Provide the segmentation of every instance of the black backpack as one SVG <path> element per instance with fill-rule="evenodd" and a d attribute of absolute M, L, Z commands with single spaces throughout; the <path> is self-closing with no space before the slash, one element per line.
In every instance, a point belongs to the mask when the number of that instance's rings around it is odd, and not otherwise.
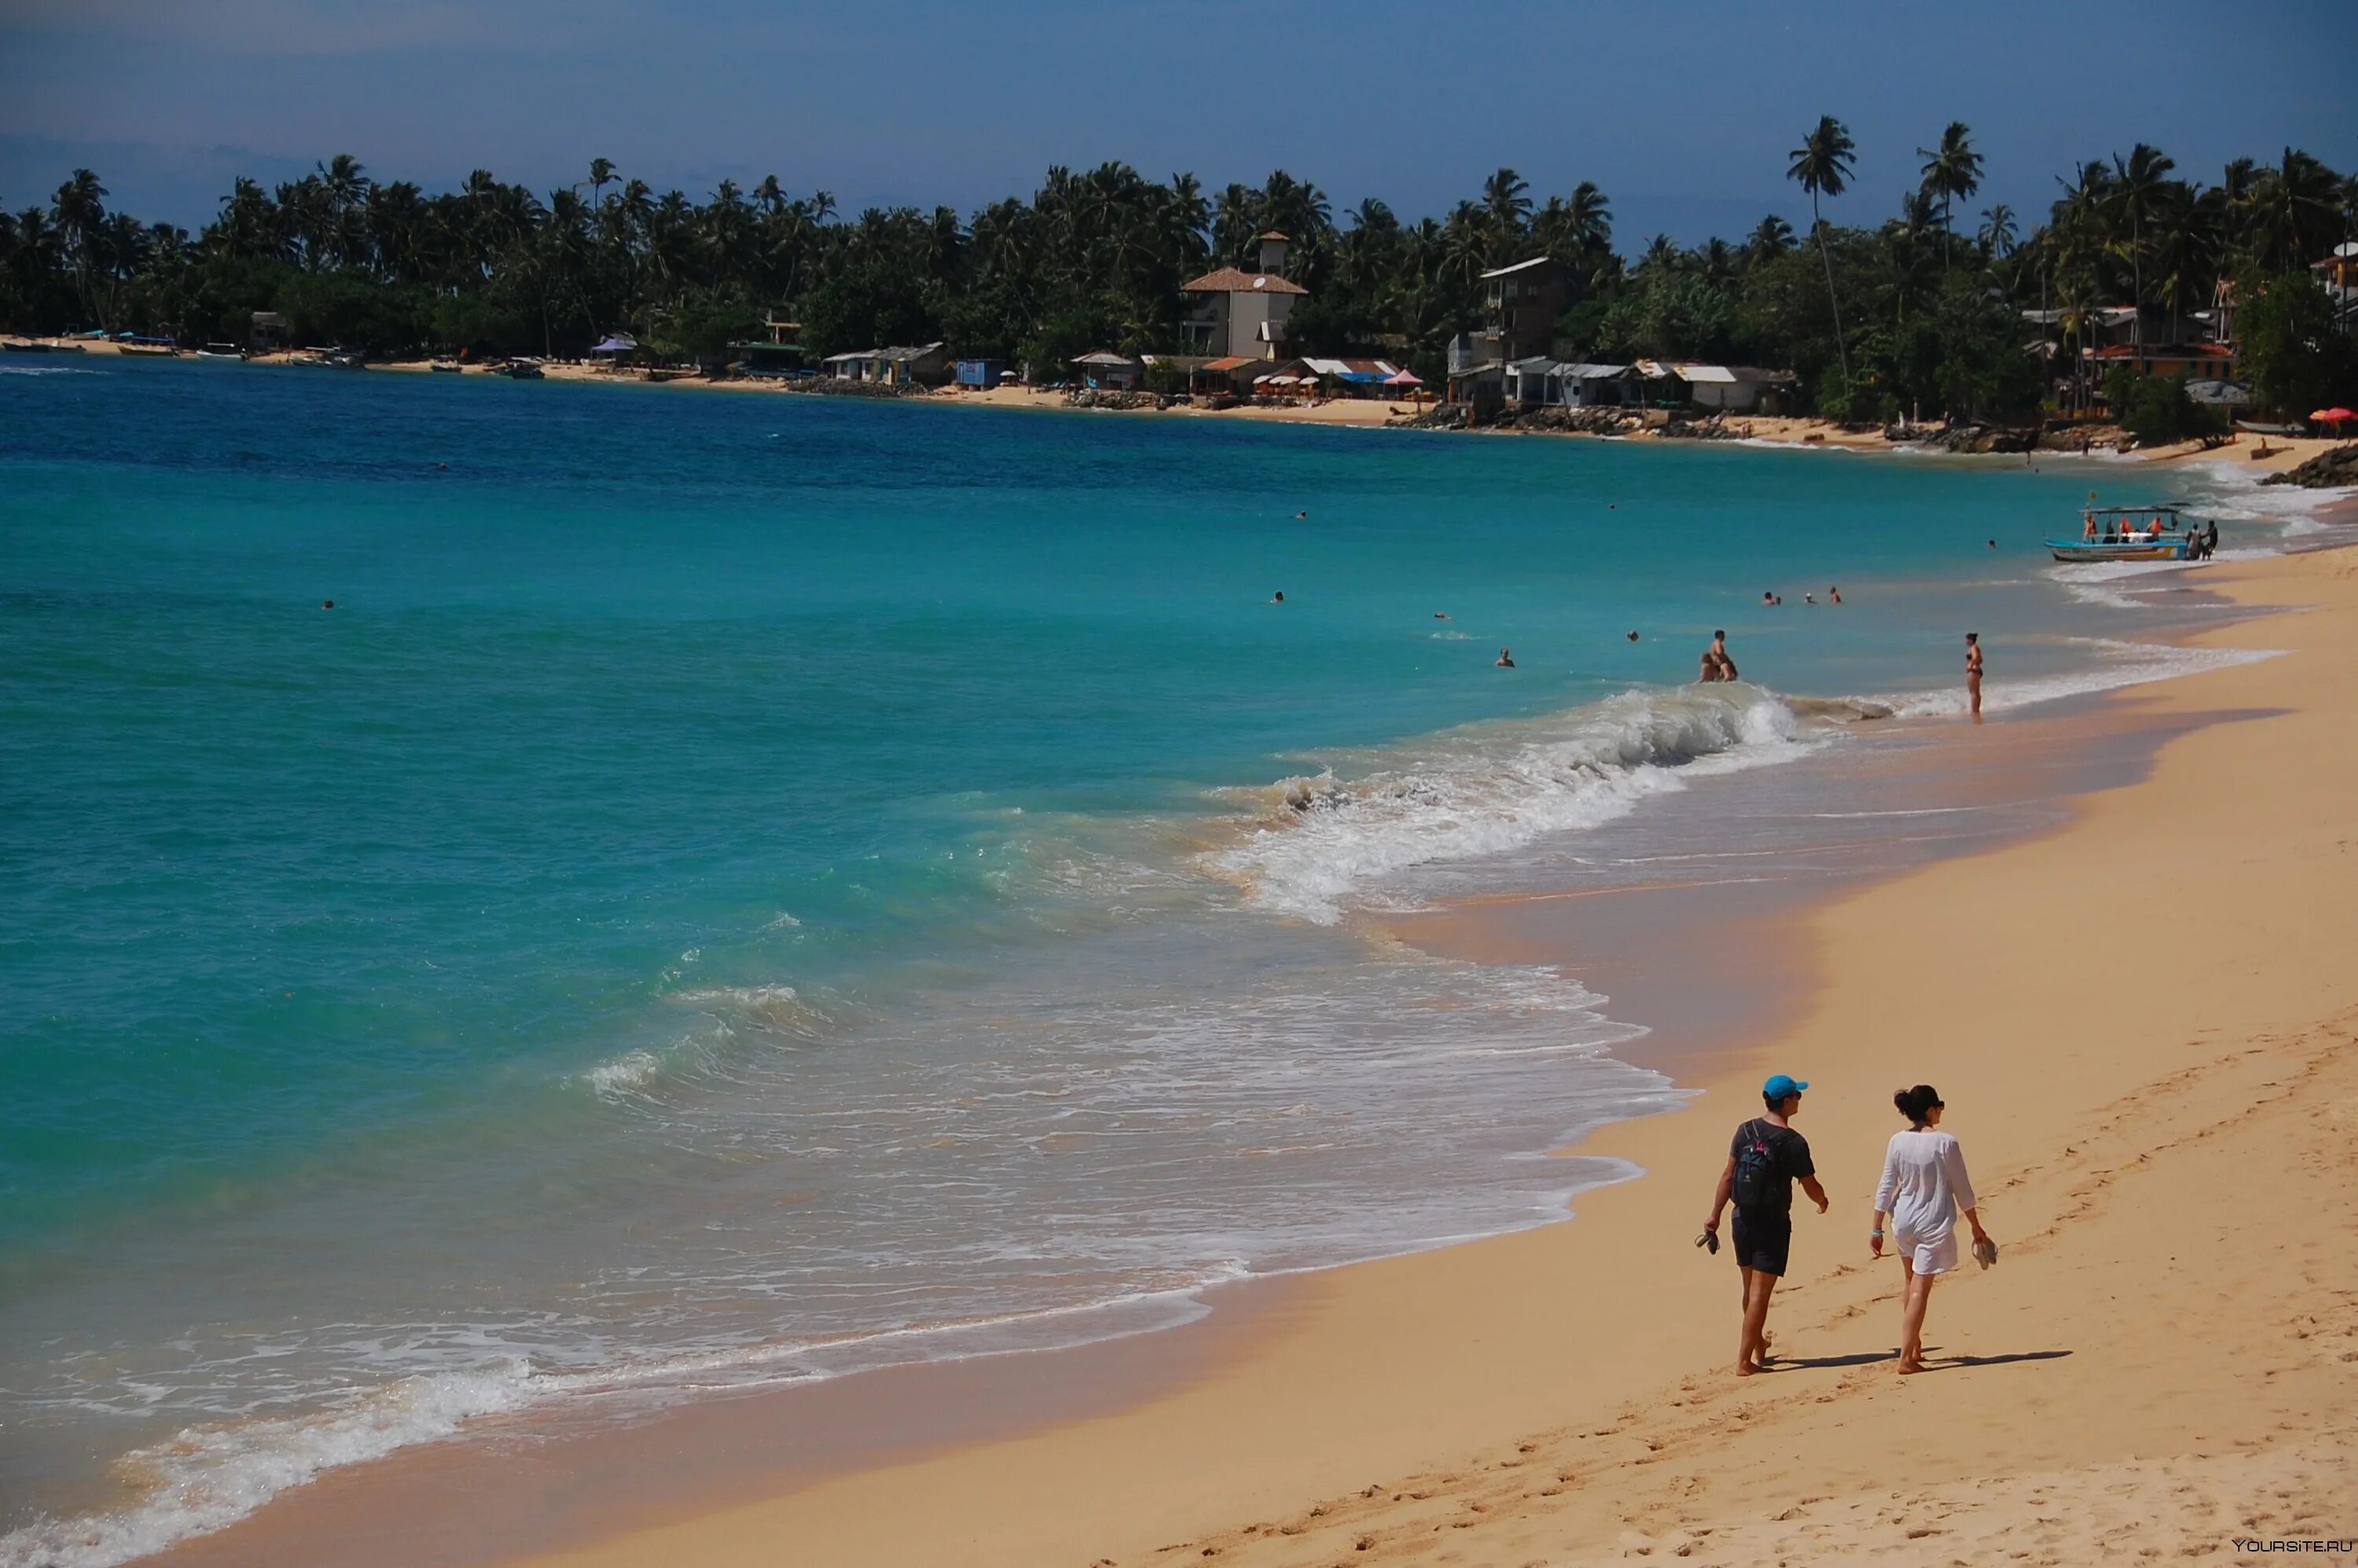
<path fill-rule="evenodd" d="M 1766 1140 L 1762 1123 L 1757 1119 L 1745 1123 L 1739 1133 L 1746 1141 L 1738 1148 L 1731 1192 L 1733 1201 L 1737 1209 L 1759 1209 L 1768 1206 L 1778 1166 L 1777 1155 Z"/>

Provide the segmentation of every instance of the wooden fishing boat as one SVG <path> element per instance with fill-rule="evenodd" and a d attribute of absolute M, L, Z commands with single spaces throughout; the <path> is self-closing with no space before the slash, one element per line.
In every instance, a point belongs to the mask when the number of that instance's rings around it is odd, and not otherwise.
<path fill-rule="evenodd" d="M 2180 561 L 2201 558 L 2207 552 L 2206 536 L 2201 528 L 2182 518 L 2176 506 L 2090 508 L 2084 511 L 2082 535 L 2077 539 L 2049 539 L 2044 542 L 2055 561 L 2071 563 Z"/>

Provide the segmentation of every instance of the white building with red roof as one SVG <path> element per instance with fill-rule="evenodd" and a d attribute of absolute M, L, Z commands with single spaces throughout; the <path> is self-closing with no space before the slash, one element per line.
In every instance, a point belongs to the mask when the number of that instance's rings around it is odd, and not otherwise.
<path fill-rule="evenodd" d="M 1309 291 L 1282 276 L 1290 240 L 1283 234 L 1271 230 L 1257 236 L 1259 269 L 1250 273 L 1230 265 L 1222 267 L 1181 286 L 1190 308 L 1181 325 L 1186 352 L 1211 356 L 1269 359 L 1280 358 L 1285 339 L 1285 322 L 1294 300 Z"/>

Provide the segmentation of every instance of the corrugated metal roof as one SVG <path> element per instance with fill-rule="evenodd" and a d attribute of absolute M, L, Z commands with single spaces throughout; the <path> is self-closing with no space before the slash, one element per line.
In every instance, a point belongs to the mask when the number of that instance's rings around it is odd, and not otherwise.
<path fill-rule="evenodd" d="M 1076 358 L 1072 362 L 1077 364 L 1105 366 L 1130 366 L 1138 362 L 1126 356 L 1105 351 L 1098 351 Z"/>
<path fill-rule="evenodd" d="M 1530 258 L 1524 261 L 1485 272 L 1480 275 L 1481 279 L 1486 280 L 1505 276 L 1549 265 L 1554 260 L 1551 256 L 1541 255 Z"/>
<path fill-rule="evenodd" d="M 1672 373 L 1690 384 L 1735 384 L 1738 379 L 1734 372 L 1725 366 L 1683 362 L 1671 363 L 1669 368 Z"/>
<path fill-rule="evenodd" d="M 1259 293 L 1306 296 L 1308 291 L 1301 286 L 1273 274 L 1249 274 L 1232 266 L 1220 268 L 1180 287 L 1183 293 Z"/>

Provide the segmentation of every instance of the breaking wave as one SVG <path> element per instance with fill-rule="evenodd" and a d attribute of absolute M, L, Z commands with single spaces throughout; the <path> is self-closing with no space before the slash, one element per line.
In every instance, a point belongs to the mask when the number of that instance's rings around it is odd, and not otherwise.
<path fill-rule="evenodd" d="M 1337 922 L 1346 905 L 1389 874 L 1413 867 L 1513 851 L 1550 834 L 1594 827 L 1626 815 L 1650 795 L 1682 788 L 1683 776 L 1772 764 L 1805 754 L 1821 742 L 1789 701 L 1747 684 L 1627 693 L 1549 719 L 1456 730 L 1390 754 L 1374 770 L 1347 781 L 1329 773 L 1279 781 L 1258 820 L 1239 841 L 1207 855 L 1209 868 L 1235 881 L 1260 906 L 1320 924 Z"/>

